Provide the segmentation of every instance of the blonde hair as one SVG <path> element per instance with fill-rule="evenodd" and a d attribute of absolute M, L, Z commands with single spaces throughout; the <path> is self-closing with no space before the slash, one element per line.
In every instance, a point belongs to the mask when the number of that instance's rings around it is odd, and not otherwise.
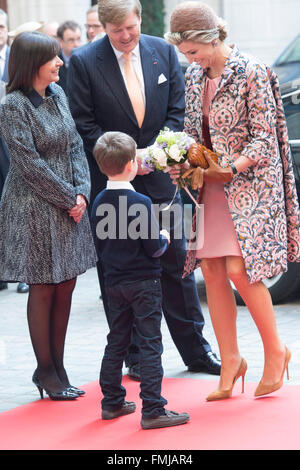
<path fill-rule="evenodd" d="M 209 43 L 216 39 L 223 41 L 227 38 L 227 33 L 226 22 L 221 18 L 217 16 L 210 6 L 198 1 L 188 1 L 178 5 L 175 8 L 171 16 L 170 23 L 170 29 L 171 31 L 165 34 L 165 38 L 170 44 L 178 45 L 184 41 L 190 41 L 204 43 Z"/>
<path fill-rule="evenodd" d="M 118 25 L 122 23 L 133 10 L 140 19 L 142 12 L 142 8 L 141 4 L 139 0 L 98 0 L 98 13 L 99 19 L 104 27 L 107 23 L 117 24 Z"/>

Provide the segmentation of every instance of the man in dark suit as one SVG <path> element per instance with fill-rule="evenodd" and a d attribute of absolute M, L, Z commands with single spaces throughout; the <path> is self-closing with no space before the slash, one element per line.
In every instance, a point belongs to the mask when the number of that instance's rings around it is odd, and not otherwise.
<path fill-rule="evenodd" d="M 107 131 L 119 131 L 129 134 L 137 143 L 138 152 L 154 142 L 160 130 L 166 126 L 175 131 L 181 131 L 183 127 L 185 105 L 184 94 L 184 80 L 174 48 L 159 38 L 141 34 L 141 6 L 139 0 L 100 0 L 99 5 L 99 19 L 106 31 L 105 37 L 73 53 L 70 61 L 68 89 L 70 107 L 79 132 L 82 136 L 90 168 L 92 186 L 91 203 L 99 191 L 106 187 L 107 178 L 100 172 L 92 153 L 97 138 Z M 177 239 L 174 235 L 174 227 L 170 227 L 171 241 L 169 249 L 161 258 L 162 271 L 163 311 L 172 338 L 184 362 L 190 371 L 201 371 L 219 375 L 220 371 L 220 362 L 212 352 L 210 346 L 202 334 L 204 322 L 193 274 L 182 280 L 186 244 L 184 237 Z M 172 199 L 175 189 L 168 175 L 161 172 L 150 173 L 139 168 L 138 175 L 133 182 L 135 190 L 150 197 L 155 204 L 169 203 Z M 125 62 L 129 52 L 133 58 L 132 62 L 138 82 L 135 88 L 140 88 L 144 108 L 142 122 L 139 122 L 139 112 L 134 110 L 135 104 L 129 97 L 130 91 Z M 129 368 L 129 377 L 139 380 L 137 341 L 134 334 L 126 364 Z M 105 311 L 109 322 L 109 314 L 101 270 L 99 265 L 99 277 Z M 181 204 L 179 194 L 174 202 Z"/>
<path fill-rule="evenodd" d="M 82 45 L 81 36 L 81 28 L 79 24 L 73 21 L 66 21 L 60 25 L 57 30 L 57 36 L 61 49 L 59 56 L 63 62 L 63 64 L 60 68 L 59 75 L 60 79 L 58 83 L 63 89 L 67 94 L 68 69 L 71 55 L 74 49 Z"/>

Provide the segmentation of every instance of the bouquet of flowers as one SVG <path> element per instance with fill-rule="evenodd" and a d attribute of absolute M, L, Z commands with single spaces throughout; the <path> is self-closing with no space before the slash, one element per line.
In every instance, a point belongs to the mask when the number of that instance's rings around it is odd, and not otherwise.
<path fill-rule="evenodd" d="M 219 155 L 202 145 L 196 142 L 184 132 L 174 132 L 166 128 L 160 132 L 154 144 L 145 149 L 141 156 L 142 158 L 142 167 L 152 171 L 156 170 L 168 172 L 172 165 L 181 164 L 187 161 L 189 164 L 189 170 L 183 170 L 180 176 L 177 180 L 177 185 L 180 189 L 189 186 L 196 190 L 203 185 L 203 170 L 208 168 L 207 154 L 217 164 Z"/>
<path fill-rule="evenodd" d="M 196 141 L 184 132 L 176 132 L 172 131 L 168 128 L 164 128 L 159 134 L 154 144 L 146 148 L 142 155 L 142 166 L 152 171 L 157 170 L 167 172 L 172 165 L 181 164 L 187 160 L 189 147 Z M 177 183 L 181 186 L 187 184 L 179 179 Z"/>

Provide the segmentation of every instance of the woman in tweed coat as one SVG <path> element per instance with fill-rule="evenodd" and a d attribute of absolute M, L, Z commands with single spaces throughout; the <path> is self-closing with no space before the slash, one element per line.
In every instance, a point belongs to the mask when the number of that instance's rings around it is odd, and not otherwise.
<path fill-rule="evenodd" d="M 287 261 L 300 261 L 300 228 L 299 210 L 286 128 L 279 91 L 274 78 L 264 65 L 252 58 L 225 44 L 226 32 L 224 22 L 218 18 L 211 8 L 201 2 L 184 2 L 176 7 L 171 17 L 171 31 L 166 37 L 168 41 L 176 45 L 191 63 L 186 75 L 186 106 L 185 129 L 195 140 L 208 146 L 219 155 L 219 166 L 208 157 L 211 166 L 203 172 L 204 188 L 199 192 L 198 203 L 210 191 L 210 199 L 205 203 L 204 213 L 214 212 L 220 200 L 209 187 L 215 188 L 218 181 L 223 183 L 223 202 L 219 213 L 221 221 L 225 220 L 230 232 L 215 217 L 209 227 L 203 227 L 211 236 L 204 238 L 204 256 L 200 256 L 201 250 L 190 249 L 187 256 L 185 274 L 200 266 L 205 280 L 209 308 L 220 351 L 222 366 L 218 389 L 208 395 L 207 400 L 214 400 L 231 397 L 234 382 L 242 375 L 243 381 L 247 367 L 246 361 L 241 357 L 237 343 L 236 320 L 237 312 L 233 293 L 229 280 L 233 282 L 246 304 L 257 326 L 263 342 L 265 357 L 263 376 L 255 392 L 256 397 L 273 392 L 282 386 L 284 372 L 288 367 L 290 352 L 283 344 L 278 335 L 273 307 L 269 292 L 261 280 L 287 270 Z M 213 80 L 215 84 L 205 116 L 204 107 L 207 99 L 206 90 L 214 85 Z M 224 242 L 229 232 L 232 241 L 222 253 Z M 172 179 L 180 174 L 173 170 Z"/>
<path fill-rule="evenodd" d="M 56 40 L 38 32 L 19 34 L 12 44 L 9 66 L 10 80 L 5 101 L 0 107 L 1 134 L 7 145 L 12 160 L 4 188 L 0 208 L 0 279 L 7 281 L 23 281 L 30 285 L 27 310 L 30 334 L 37 361 L 37 368 L 32 379 L 43 397 L 43 388 L 52 399 L 74 399 L 84 392 L 71 386 L 63 364 L 65 338 L 70 311 L 72 294 L 78 275 L 95 265 L 96 256 L 86 208 L 90 191 L 89 171 L 82 144 L 69 111 L 66 97 L 61 88 L 54 83 L 59 79 L 58 71 L 63 62 L 58 58 L 59 46 Z"/>

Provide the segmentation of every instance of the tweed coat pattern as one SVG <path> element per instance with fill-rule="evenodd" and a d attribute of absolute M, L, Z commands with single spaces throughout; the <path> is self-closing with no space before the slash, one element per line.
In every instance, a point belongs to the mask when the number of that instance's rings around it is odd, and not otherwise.
<path fill-rule="evenodd" d="M 209 126 L 213 150 L 219 154 L 219 163 L 221 167 L 226 167 L 240 156 L 244 155 L 253 161 L 253 165 L 234 177 L 232 182 L 224 185 L 225 193 L 250 283 L 256 282 L 276 275 L 287 270 L 287 262 L 300 262 L 300 224 L 299 209 L 285 118 L 277 77 L 273 72 L 253 58 L 240 52 L 234 47 L 226 62 L 222 76 L 210 106 Z M 205 82 L 206 72 L 197 64 L 191 64 L 186 73 L 186 104 L 185 131 L 202 144 L 202 112 L 201 95 Z M 200 266 L 201 260 L 197 259 L 195 250 L 189 248 L 183 276 Z M 198 202 L 201 203 L 201 191 L 198 192 Z"/>
<path fill-rule="evenodd" d="M 66 97 L 61 87 L 52 84 L 48 87 L 49 95 L 44 99 L 33 90 L 27 96 L 20 91 L 15 91 L 7 95 L 5 102 L 0 107 L 0 133 L 7 145 L 10 156 L 10 167 L 4 187 L 0 205 L 0 279 L 8 281 L 22 281 L 29 284 L 48 283 L 58 283 L 74 278 L 96 264 L 96 255 L 87 210 L 78 225 L 67 212 L 76 204 L 76 194 L 83 194 L 89 201 L 90 189 L 90 179 L 88 166 L 82 143 L 69 110 Z"/>

